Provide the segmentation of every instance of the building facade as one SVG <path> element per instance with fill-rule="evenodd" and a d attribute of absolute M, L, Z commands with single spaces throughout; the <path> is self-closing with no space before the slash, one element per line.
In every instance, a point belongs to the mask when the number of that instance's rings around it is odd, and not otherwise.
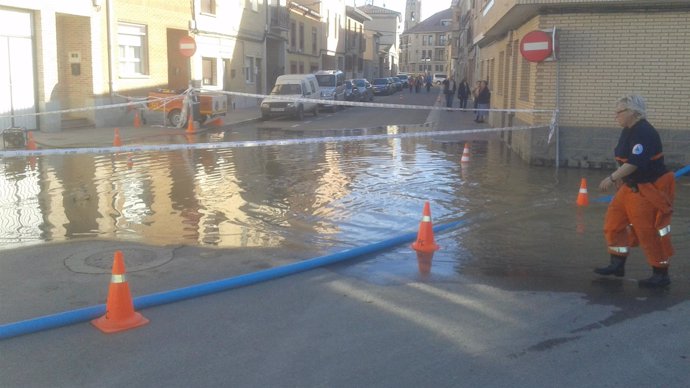
<path fill-rule="evenodd" d="M 372 19 L 364 22 L 364 29 L 379 33 L 378 52 L 378 62 L 379 73 L 376 77 L 384 77 L 396 75 L 399 70 L 399 38 L 402 31 L 402 22 L 400 13 L 389 9 L 372 5 L 365 5 L 357 8 Z"/>
<path fill-rule="evenodd" d="M 401 68 L 403 72 L 412 73 L 426 73 L 430 74 L 437 73 L 449 74 L 448 57 L 448 42 L 452 29 L 452 20 L 453 10 L 450 8 L 439 12 L 424 20 L 418 23 L 413 27 L 403 32 L 401 36 L 402 47 L 401 54 Z"/>
<path fill-rule="evenodd" d="M 468 40 L 459 39 L 460 51 L 457 63 L 459 69 L 466 67 L 473 80 L 487 79 L 492 93 L 491 108 L 520 110 L 515 112 L 492 112 L 490 122 L 496 127 L 524 125 L 545 125 L 543 130 L 505 132 L 502 139 L 522 158 L 532 164 L 598 168 L 613 167 L 612 149 L 620 131 L 613 117 L 613 108 L 617 98 L 628 93 L 639 93 L 647 99 L 649 120 L 661 132 L 667 163 L 671 165 L 686 165 L 690 160 L 690 132 L 685 124 L 690 118 L 687 92 L 690 88 L 690 75 L 686 70 L 690 62 L 690 54 L 686 41 L 690 33 L 690 4 L 686 1 L 631 1 L 602 1 L 586 5 L 576 1 L 501 2 L 485 1 L 459 2 L 461 21 L 469 18 Z M 551 35 L 555 29 L 556 51 L 555 58 L 540 62 L 529 62 L 520 54 L 521 40 L 528 32 L 541 29 Z M 558 136 L 548 137 L 552 130 L 547 126 L 553 118 L 558 125 Z M 530 110 L 550 110 L 559 112 L 557 116 L 547 113 L 535 113 Z"/>

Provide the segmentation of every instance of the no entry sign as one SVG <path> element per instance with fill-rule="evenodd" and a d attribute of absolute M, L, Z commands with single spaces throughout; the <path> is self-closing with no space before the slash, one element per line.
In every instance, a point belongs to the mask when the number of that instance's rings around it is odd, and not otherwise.
<path fill-rule="evenodd" d="M 520 53 L 527 61 L 534 62 L 541 62 L 550 57 L 553 52 L 553 40 L 551 35 L 543 31 L 535 30 L 526 34 L 521 41 L 520 46 Z"/>
<path fill-rule="evenodd" d="M 186 57 L 192 57 L 196 51 L 197 46 L 195 41 L 192 37 L 186 36 L 182 36 L 179 41 L 179 50 L 180 54 Z"/>

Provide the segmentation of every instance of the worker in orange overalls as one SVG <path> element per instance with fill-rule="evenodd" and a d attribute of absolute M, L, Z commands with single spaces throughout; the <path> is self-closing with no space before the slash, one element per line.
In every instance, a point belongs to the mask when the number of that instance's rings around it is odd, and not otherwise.
<path fill-rule="evenodd" d="M 628 95 L 619 99 L 616 105 L 616 120 L 623 128 L 615 150 L 615 157 L 619 164 L 619 168 L 600 182 L 599 187 L 603 192 L 616 185 L 617 191 L 607 210 L 604 225 L 604 232 L 610 255 L 610 263 L 607 267 L 595 268 L 594 272 L 604 275 L 624 276 L 624 266 L 630 247 L 640 245 L 653 271 L 652 277 L 638 281 L 638 286 L 651 288 L 666 287 L 671 283 L 668 274 L 669 261 L 674 252 L 670 238 L 670 224 L 675 191 L 675 176 L 665 166 L 661 141 L 658 132 L 646 119 L 646 105 L 644 99 L 637 95 Z"/>

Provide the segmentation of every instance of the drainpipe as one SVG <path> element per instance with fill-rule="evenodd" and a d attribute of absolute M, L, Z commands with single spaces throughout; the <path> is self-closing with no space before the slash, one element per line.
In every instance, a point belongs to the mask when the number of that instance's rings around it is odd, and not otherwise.
<path fill-rule="evenodd" d="M 108 82 L 109 94 L 112 98 L 115 92 L 114 87 L 114 65 L 113 61 L 114 59 L 112 49 L 113 51 L 113 36 L 114 36 L 112 19 L 114 12 L 113 0 L 106 0 L 106 12 L 107 34 L 107 42 Z"/>

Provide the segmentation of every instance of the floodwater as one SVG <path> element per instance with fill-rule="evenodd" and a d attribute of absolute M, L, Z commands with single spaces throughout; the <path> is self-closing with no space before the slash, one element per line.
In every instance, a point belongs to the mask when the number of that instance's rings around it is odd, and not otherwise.
<path fill-rule="evenodd" d="M 460 221 L 459 227 L 434 236 L 441 247 L 429 264 L 420 262 L 409 246 L 402 246 L 367 257 L 355 266 L 337 265 L 332 270 L 382 284 L 421 278 L 443 281 L 465 274 L 511 287 L 560 291 L 609 292 L 623 288 L 630 279 L 598 280 L 590 270 L 608 260 L 601 231 L 606 204 L 596 186 L 609 171 L 582 170 L 529 167 L 496 139 L 472 139 L 458 136 L 358 141 L 342 141 L 221 149 L 193 149 L 170 152 L 139 152 L 134 154 L 45 156 L 33 159 L 7 157 L 0 165 L 0 239 L 2 250 L 43 243 L 96 238 L 138 242 L 161 246 L 173 244 L 217 248 L 267 248 L 280 250 L 288 261 L 309 258 L 369 244 L 417 230 L 425 201 L 429 201 L 434 225 Z M 687 295 L 688 240 L 690 185 L 680 178 L 673 230 L 678 264 L 672 273 L 675 293 Z M 267 129 L 250 135 L 217 133 L 208 135 L 208 142 L 304 136 Z M 649 270 L 639 249 L 632 256 L 629 271 L 632 277 L 647 277 Z M 582 177 L 588 178 L 590 206 L 581 208 L 574 205 Z M 460 163 L 465 141 L 471 145 L 471 162 Z"/>

